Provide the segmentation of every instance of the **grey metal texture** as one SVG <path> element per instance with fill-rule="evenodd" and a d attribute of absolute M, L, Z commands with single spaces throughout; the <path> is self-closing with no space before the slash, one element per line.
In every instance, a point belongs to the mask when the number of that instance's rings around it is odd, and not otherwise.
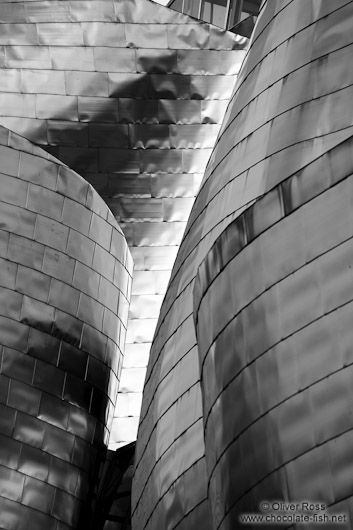
<path fill-rule="evenodd" d="M 353 136 L 346 140 L 280 183 L 256 202 L 224 230 L 200 266 L 194 290 L 194 309 L 201 374 L 209 498 L 212 506 L 213 529 L 231 530 L 243 527 L 239 520 L 242 514 L 258 512 L 262 502 L 280 501 L 296 503 L 306 499 L 324 504 L 329 511 L 346 515 L 346 521 L 338 527 L 350 530 L 353 522 L 353 495 L 351 447 L 353 425 L 352 410 L 352 333 L 353 299 L 352 281 L 353 241 L 352 209 L 353 185 Z M 314 523 L 305 527 L 318 528 Z"/>
<path fill-rule="evenodd" d="M 135 442 L 119 448 L 117 451 L 107 451 L 107 455 L 99 482 L 97 498 L 93 515 L 86 523 L 85 528 L 88 530 L 131 530 L 131 481 L 135 449 Z"/>
<path fill-rule="evenodd" d="M 235 90 L 186 228 L 159 317 L 147 372 L 136 452 L 136 468 L 133 486 L 133 522 L 138 530 L 157 528 L 159 519 L 169 529 L 213 528 L 207 514 L 207 481 L 202 478 L 206 466 L 203 443 L 203 417 L 197 342 L 193 320 L 193 290 L 198 267 L 225 228 L 260 197 L 353 135 L 353 119 L 351 109 L 353 78 L 352 59 L 353 41 L 352 34 L 353 2 L 346 0 L 331 2 L 312 0 L 305 2 L 271 0 L 263 4 L 252 40 L 252 45 L 241 70 Z M 324 245 L 317 231 L 322 215 L 327 214 L 323 240 L 331 240 L 337 231 L 350 237 L 350 223 L 336 228 L 342 217 L 336 220 L 328 202 L 334 195 L 327 193 L 305 227 L 291 225 L 293 242 L 290 247 L 283 238 L 274 239 L 262 248 L 274 262 L 278 259 L 297 261 L 301 248 L 310 256 L 310 247 Z M 286 319 L 289 327 L 292 319 L 311 318 L 322 306 L 316 274 L 309 266 L 305 272 L 311 271 L 314 284 L 303 278 L 302 286 L 292 290 L 293 306 L 288 307 Z M 252 282 L 236 284 L 235 288 L 246 297 L 252 293 L 261 275 L 261 260 L 249 258 L 245 265 L 252 270 Z M 273 199 L 273 206 L 263 210 L 256 222 L 264 226 L 279 215 L 275 192 L 268 197 Z M 313 432 L 312 417 L 304 414 L 300 428 L 304 437 L 297 442 L 303 444 Z M 252 316 L 253 332 L 248 339 L 260 341 L 261 331 L 256 331 L 263 321 Z M 323 470 L 322 475 L 311 473 L 310 477 L 332 490 L 332 482 L 325 482 L 327 476 Z M 349 195 L 337 196 L 343 210 L 349 215 L 350 207 L 346 206 Z M 269 279 L 277 269 L 274 264 L 262 273 Z M 249 394 L 249 407 L 259 387 L 250 381 L 254 394 Z M 300 238 L 309 238 L 310 243 L 305 247 L 299 243 Z M 293 474 L 291 480 L 296 489 L 301 482 Z M 325 447 L 314 452 L 318 463 Z M 310 197 L 311 185 L 308 180 L 305 193 Z M 309 495 L 312 482 L 308 479 L 308 488 L 302 492 Z M 310 298 L 310 293 L 315 291 L 317 306 Z M 285 247 L 277 255 L 275 243 Z M 344 495 L 343 490 L 335 496 L 335 502 Z M 321 180 L 328 176 L 324 165 Z M 304 192 L 293 190 L 293 197 Z M 249 245 L 248 257 L 253 246 Z"/>
<path fill-rule="evenodd" d="M 106 204 L 85 180 L 53 157 L 20 136 L 0 126 L 0 161 L 1 183 L 0 212 L 0 359 L 0 527 L 7 530 L 66 530 L 77 526 L 80 510 L 95 487 L 97 460 L 109 437 L 123 358 L 122 353 L 126 332 L 132 269 L 132 259 L 123 234 Z"/>
<path fill-rule="evenodd" d="M 223 28 L 228 29 L 240 35 L 244 35 L 250 37 L 254 28 L 254 24 L 260 8 L 261 0 L 174 0 L 168 3 L 168 7 L 180 12 Z M 238 30 L 243 31 L 240 34 Z M 243 27 L 246 23 L 246 28 Z"/>
<path fill-rule="evenodd" d="M 161 303 L 187 219 L 228 103 L 244 53 L 246 40 L 146 0 L 124 0 L 56 1 L 39 0 L 20 2 L 0 2 L 0 123 L 39 144 L 77 171 L 90 182 L 107 202 L 123 230 L 131 250 L 135 265 L 135 271 L 125 357 L 115 422 L 111 438 L 111 448 L 135 439 L 148 355 Z"/>

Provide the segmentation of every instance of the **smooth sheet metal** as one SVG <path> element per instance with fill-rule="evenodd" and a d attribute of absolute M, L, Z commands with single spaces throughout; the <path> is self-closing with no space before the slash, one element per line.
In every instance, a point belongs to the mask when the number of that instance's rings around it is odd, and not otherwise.
<path fill-rule="evenodd" d="M 350 368 L 341 369 L 349 364 L 350 304 L 351 299 L 349 253 L 351 233 L 350 180 L 335 183 L 352 173 L 351 144 L 343 142 L 353 135 L 351 104 L 351 62 L 353 2 L 345 0 L 333 4 L 323 1 L 264 2 L 252 42 L 186 228 L 160 314 L 147 372 L 138 439 L 133 495 L 133 521 L 137 528 L 155 529 L 161 519 L 174 528 L 190 508 L 189 481 L 199 484 L 194 493 L 205 520 L 194 528 L 238 529 L 237 515 L 250 509 L 257 512 L 259 502 L 267 497 L 289 499 L 315 498 L 342 512 L 351 513 L 352 486 L 344 472 L 350 465 Z M 179 444 L 179 422 L 186 432 L 205 428 L 207 479 L 203 484 L 198 466 L 205 466 L 203 442 L 191 446 L 187 462 Z M 199 331 L 196 338 L 193 322 L 194 284 L 198 268 L 207 255 L 208 265 L 202 272 L 203 291 L 195 297 L 205 296 L 199 310 Z M 208 254 L 215 241 L 236 218 L 240 222 L 227 232 L 218 250 Z M 238 254 L 223 271 L 226 249 Z M 192 351 L 203 362 L 195 372 Z M 203 501 L 209 494 L 212 519 Z M 182 382 L 188 377 L 188 391 Z M 193 528 L 190 518 L 185 528 Z M 182 361 L 188 363 L 181 372 Z"/>
<path fill-rule="evenodd" d="M 1 199 L 0 204 L 0 358 L 0 424 L 1 440 L 0 463 L 0 526 L 7 529 L 50 530 L 76 528 L 81 510 L 96 485 L 98 465 L 102 449 L 109 439 L 122 365 L 127 322 L 127 307 L 131 289 L 132 259 L 122 232 L 105 203 L 84 179 L 47 153 L 16 134 L 0 127 L 0 144 Z"/>
<path fill-rule="evenodd" d="M 352 487 L 330 461 L 339 443 L 342 461 L 349 469 L 350 453 L 347 446 L 347 437 L 353 426 L 351 418 L 350 381 L 352 374 L 350 359 L 350 345 L 353 292 L 351 287 L 352 231 L 350 202 L 353 188 L 351 156 L 353 141 L 350 137 L 266 194 L 227 227 L 200 265 L 194 291 L 194 308 L 199 350 L 207 458 L 209 473 L 209 498 L 213 504 L 213 528 L 235 528 L 242 512 L 254 512 L 262 499 L 300 501 L 305 491 L 305 498 L 319 500 L 334 509 L 344 490 L 346 498 L 339 510 L 350 514 Z M 317 458 L 320 462 L 320 470 L 310 468 L 303 474 L 306 467 Z M 229 297 L 229 285 L 236 286 Z M 346 529 L 351 526 L 347 517 Z"/>
<path fill-rule="evenodd" d="M 146 0 L 62 1 L 58 2 L 41 0 L 34 2 L 0 2 L 0 20 L 2 29 L 0 37 L 0 123 L 45 148 L 88 180 L 107 202 L 124 232 L 132 252 L 137 258 L 135 280 L 141 283 L 145 272 L 157 270 L 169 275 L 188 217 L 227 106 L 248 40 Z M 139 302 L 144 308 L 130 315 L 129 352 L 135 358 L 141 346 L 150 344 L 155 328 L 155 310 L 164 292 L 160 288 L 155 292 L 141 295 Z M 136 439 L 138 414 L 131 414 L 125 398 L 119 397 L 110 443 L 111 449 Z M 142 384 L 128 388 L 134 372 L 124 374 L 126 370 L 137 370 L 139 382 L 144 366 L 123 365 L 123 387 L 134 403 L 142 397 Z M 151 296 L 155 296 L 151 318 L 147 318 Z"/>

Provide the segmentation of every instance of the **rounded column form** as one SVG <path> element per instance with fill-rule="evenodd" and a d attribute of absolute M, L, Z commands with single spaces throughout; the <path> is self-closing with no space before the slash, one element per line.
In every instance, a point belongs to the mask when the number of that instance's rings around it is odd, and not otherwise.
<path fill-rule="evenodd" d="M 199 349 L 209 496 L 212 508 L 214 530 L 230 530 L 240 527 L 241 514 L 261 512 L 261 503 L 265 501 L 275 516 L 278 508 L 271 509 L 273 501 L 298 503 L 307 500 L 325 505 L 329 510 L 343 514 L 343 528 L 350 528 L 350 514 L 353 503 L 353 485 L 347 478 L 352 472 L 351 445 L 353 437 L 353 396 L 352 392 L 353 358 L 351 350 L 353 306 L 353 220 L 351 204 L 353 193 L 352 160 L 353 139 L 350 138 L 269 192 L 225 229 L 200 266 L 194 290 L 194 311 Z M 321 178 L 326 167 L 326 179 Z"/>
<path fill-rule="evenodd" d="M 114 0 L 82 1 L 60 0 L 60 4 L 44 0 L 0 2 L 0 18 L 2 33 L 0 37 L 0 124 L 41 146 L 76 171 L 92 184 L 106 201 L 125 234 L 135 263 L 134 286 L 131 301 L 126 351 L 117 406 L 110 439 L 110 448 L 115 449 L 136 439 L 143 387 L 150 347 L 159 313 L 179 244 L 208 160 L 215 142 L 243 58 L 246 39 L 172 10 L 148 0 Z"/>
<path fill-rule="evenodd" d="M 114 409 L 126 330 L 132 263 L 124 236 L 105 203 L 85 180 L 54 158 L 24 139 L 0 127 L 0 161 L 1 181 L 0 216 L 0 352 L 1 357 L 0 384 L 0 526 L 5 529 L 34 530 L 41 528 L 52 530 L 76 528 L 81 508 L 94 484 L 97 456 L 107 442 Z"/>
<path fill-rule="evenodd" d="M 204 411 L 201 403 L 200 370 L 197 352 L 201 335 L 196 340 L 193 322 L 193 301 L 194 283 L 198 268 L 216 240 L 228 225 L 256 200 L 351 136 L 353 132 L 353 122 L 350 110 L 352 97 L 352 34 L 353 2 L 345 0 L 333 3 L 310 0 L 304 4 L 300 1 L 267 0 L 263 2 L 248 54 L 243 64 L 215 146 L 188 221 L 161 310 L 147 372 L 136 453 L 136 469 L 133 488 L 133 498 L 140 498 L 145 514 L 156 497 L 163 495 L 166 501 L 154 518 L 150 518 L 146 529 L 153 528 L 154 522 L 170 514 L 171 528 L 178 527 L 178 514 L 190 512 L 190 499 L 194 499 L 194 484 L 207 490 L 207 480 L 199 473 L 192 473 L 192 461 L 203 462 L 203 447 Z M 284 251 L 296 264 L 304 247 L 296 240 L 310 235 L 317 222 L 314 217 L 303 231 L 300 224 L 292 227 L 293 244 Z M 310 178 L 299 191 L 294 177 L 291 208 L 304 196 L 309 197 L 326 184 L 328 167 L 322 166 L 319 172 L 320 181 L 315 189 Z M 278 207 L 287 209 L 287 203 L 273 199 L 276 206 L 266 209 L 266 215 L 257 221 L 265 225 L 278 215 Z M 249 281 L 236 283 L 236 292 L 247 291 L 250 297 L 257 282 L 257 269 Z M 310 237 L 305 252 L 309 255 L 316 242 L 315 237 Z M 180 468 L 188 470 L 181 481 L 173 479 Z M 264 248 L 274 262 L 277 257 L 270 244 Z M 207 493 L 197 498 L 198 506 L 207 498 Z M 329 221 L 325 227 L 328 234 L 335 225 Z M 188 430 L 187 446 L 185 437 L 187 421 L 193 428 Z M 266 278 L 272 277 L 272 264 L 266 271 Z M 247 266 L 255 266 L 256 261 L 248 260 Z M 254 321 L 259 325 L 264 320 L 256 317 Z M 246 334 L 250 341 L 254 336 L 254 332 Z M 148 484 L 158 484 L 154 492 Z M 155 457 L 157 466 L 149 466 Z M 340 167 L 342 157 L 335 163 Z M 266 312 L 266 320 L 272 316 Z M 228 410 L 234 410 L 234 402 Z"/>

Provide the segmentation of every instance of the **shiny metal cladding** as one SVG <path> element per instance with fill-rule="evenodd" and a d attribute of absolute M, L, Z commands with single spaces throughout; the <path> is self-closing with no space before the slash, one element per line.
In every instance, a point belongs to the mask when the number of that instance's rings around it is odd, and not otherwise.
<path fill-rule="evenodd" d="M 212 149 L 244 55 L 248 40 L 146 0 L 40 1 L 0 2 L 0 123 L 46 149 L 80 174 L 92 184 L 108 204 L 126 236 L 135 264 L 135 280 L 139 286 L 134 292 L 143 308 L 130 316 L 121 387 L 110 443 L 114 449 L 136 438 L 143 384 L 151 341 L 153 336 L 160 304 L 191 207 Z"/>
<path fill-rule="evenodd" d="M 252 45 L 244 63 L 181 243 L 159 318 L 148 367 L 136 453 L 136 468 L 133 486 L 133 522 L 138 530 L 165 527 L 234 530 L 239 512 L 256 511 L 262 498 L 314 498 L 350 515 L 352 490 L 350 478 L 351 453 L 350 324 L 351 284 L 350 271 L 352 138 L 352 34 L 353 2 L 345 0 L 333 3 L 268 0 L 264 2 L 252 39 Z M 201 291 L 194 291 L 196 273 L 206 257 L 206 265 L 200 268 Z M 202 304 L 197 308 L 198 322 L 197 336 L 194 325 L 194 295 Z M 227 265 L 227 252 L 235 255 Z M 222 233 L 222 241 L 211 250 Z M 210 501 L 213 517 L 208 511 Z"/>
<path fill-rule="evenodd" d="M 0 169 L 1 173 L 0 228 L 0 313 L 0 396 L 1 453 L 0 460 L 0 527 L 8 529 L 68 529 L 77 527 L 80 510 L 92 492 L 97 480 L 96 465 L 104 455 L 103 449 L 109 437 L 121 371 L 131 285 L 132 261 L 124 236 L 105 203 L 84 179 L 53 157 L 23 138 L 0 127 Z"/>
<path fill-rule="evenodd" d="M 350 467 L 350 443 L 352 426 L 350 342 L 353 294 L 351 284 L 352 239 L 353 235 L 350 206 L 353 188 L 351 156 L 353 141 L 350 137 L 274 187 L 228 226 L 216 241 L 199 268 L 194 293 L 194 307 L 200 364 L 207 466 L 209 481 L 208 492 L 213 514 L 213 528 L 236 528 L 241 514 L 257 512 L 261 501 L 285 500 L 295 502 L 310 498 L 347 515 L 345 529 L 350 527 L 349 518 L 353 489 L 344 474 Z M 343 464 L 338 465 L 337 451 Z M 347 498 L 340 503 L 343 492 Z"/>

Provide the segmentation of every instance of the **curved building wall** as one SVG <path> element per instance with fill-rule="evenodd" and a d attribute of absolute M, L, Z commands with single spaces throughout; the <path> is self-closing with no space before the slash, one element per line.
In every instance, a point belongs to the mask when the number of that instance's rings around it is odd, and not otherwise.
<path fill-rule="evenodd" d="M 133 255 L 135 270 L 123 374 L 111 442 L 112 448 L 135 439 L 143 385 L 150 345 L 175 256 L 197 191 L 226 109 L 244 53 L 246 40 L 146 0 L 45 1 L 0 2 L 0 67 L 0 123 L 45 148 L 88 180 L 107 202 L 123 230 Z"/>
<path fill-rule="evenodd" d="M 131 286 L 132 260 L 124 237 L 113 216 L 104 202 L 86 181 L 53 157 L 19 136 L 0 127 L 1 198 L 0 203 L 0 292 L 1 302 L 0 331 L 0 438 L 0 527 L 9 530 L 38 530 L 63 530 L 76 527 L 81 509 L 97 480 L 96 467 L 109 437 L 122 363 L 123 340 L 127 323 L 129 293 Z"/>
<path fill-rule="evenodd" d="M 201 372 L 209 496 L 212 508 L 214 529 L 230 530 L 240 527 L 240 514 L 258 512 L 262 501 L 284 501 L 296 503 L 307 499 L 318 502 L 347 516 L 343 528 L 351 528 L 350 520 L 353 504 L 353 486 L 347 477 L 351 475 L 352 406 L 351 383 L 353 374 L 351 349 L 353 304 L 352 279 L 353 241 L 352 214 L 353 180 L 352 136 L 274 188 L 226 228 L 200 266 L 194 292 L 195 316 Z"/>
<path fill-rule="evenodd" d="M 216 144 L 188 222 L 161 311 L 147 372 L 137 445 L 136 468 L 133 490 L 133 520 L 138 529 L 153 528 L 153 523 L 160 517 L 173 528 L 211 528 L 207 510 L 207 481 L 204 474 L 203 419 L 199 378 L 198 346 L 193 323 L 193 290 L 197 268 L 223 230 L 258 198 L 352 135 L 353 116 L 350 111 L 352 95 L 352 35 L 350 30 L 353 14 L 353 2 L 340 0 L 334 3 L 310 1 L 271 1 L 263 3 L 247 57 L 243 65 Z M 277 209 L 269 211 L 269 215 L 277 216 Z"/>

